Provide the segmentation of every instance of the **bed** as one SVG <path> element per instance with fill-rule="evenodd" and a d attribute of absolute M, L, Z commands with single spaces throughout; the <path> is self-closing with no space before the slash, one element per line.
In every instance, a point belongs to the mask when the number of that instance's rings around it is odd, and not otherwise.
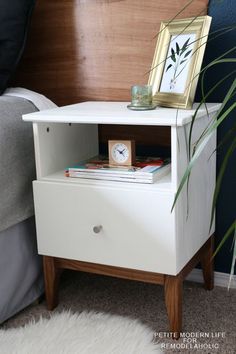
<path fill-rule="evenodd" d="M 26 99 L 16 90 L 14 97 L 5 88 L 11 86 L 20 86 L 43 94 L 58 105 L 64 105 L 89 100 L 103 100 L 130 101 L 130 86 L 135 83 L 146 83 L 148 75 L 144 75 L 150 68 L 156 43 L 155 37 L 161 20 L 167 20 L 174 16 L 187 1 L 181 0 L 177 2 L 150 0 L 148 6 L 141 0 L 112 1 L 108 0 L 90 1 L 78 0 L 74 1 L 40 0 L 36 1 L 32 0 L 10 0 L 3 2 L 7 11 L 0 10 L 0 50 L 10 55 L 3 64 L 0 57 L 0 94 L 6 93 L 0 99 L 0 186 L 1 190 L 0 231 L 0 323 L 4 321 L 29 304 L 43 293 L 43 284 L 41 259 L 37 254 L 36 246 L 31 183 L 35 175 L 33 155 L 32 126 L 21 121 L 21 115 L 37 109 L 32 99 Z M 100 143 L 106 143 L 108 138 L 124 138 L 130 135 L 140 145 L 151 145 L 158 132 L 150 128 L 145 138 L 140 130 L 130 132 L 130 127 L 117 126 L 116 133 L 111 127 L 100 125 L 99 130 Z M 186 10 L 183 17 L 206 13 L 207 0 L 196 0 L 192 6 Z M 7 41 L 2 33 L 14 33 L 16 46 L 9 52 L 9 43 L 13 43 L 12 38 Z M 16 10 L 14 22 L 4 28 L 8 14 L 13 8 Z M 165 135 L 170 133 L 163 129 L 159 135 L 160 144 L 169 143 Z M 29 33 L 27 43 L 25 47 L 27 28 Z M 15 183 L 21 180 L 22 184 L 17 187 Z M 17 54 L 11 55 L 17 48 Z M 5 51 L 1 48 L 6 43 Z M 25 50 L 20 64 L 18 63 Z M 32 12 L 32 21 L 29 27 Z M 7 118 L 4 112 L 8 112 Z M 22 178 L 18 178 L 20 172 Z"/>
<path fill-rule="evenodd" d="M 41 257 L 37 253 L 36 236 L 34 218 L 34 211 L 32 191 L 32 181 L 35 177 L 35 168 L 32 126 L 22 122 L 22 114 L 55 107 L 53 103 L 44 96 L 32 91 L 20 88 L 8 88 L 15 73 L 24 50 L 31 17 L 36 0 L 15 0 L 9 1 L 1 0 L 0 5 L 0 324 L 38 298 L 44 292 Z"/>
<path fill-rule="evenodd" d="M 23 123 L 22 118 L 22 114 L 33 112 L 39 109 L 54 107 L 54 104 L 43 96 L 24 89 L 7 89 L 0 98 L 0 194 L 1 198 L 0 209 L 0 321 L 1 323 L 14 314 L 37 299 L 43 292 L 42 260 L 37 251 L 34 218 L 34 211 L 31 182 L 35 177 L 35 168 L 32 129 L 32 125 Z"/>
<path fill-rule="evenodd" d="M 41 259 L 37 254 L 33 210 L 31 182 L 35 174 L 33 152 L 32 130 L 30 126 L 22 124 L 21 117 L 23 113 L 37 111 L 36 107 L 30 102 L 22 98 L 2 95 L 0 99 L 0 191 L 1 198 L 0 209 L 0 323 L 1 323 L 32 302 L 43 293 L 43 289 L 42 268 Z"/>

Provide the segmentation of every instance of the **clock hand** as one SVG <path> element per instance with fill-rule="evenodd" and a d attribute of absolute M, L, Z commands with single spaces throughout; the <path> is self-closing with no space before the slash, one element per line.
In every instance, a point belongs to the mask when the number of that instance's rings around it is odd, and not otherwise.
<path fill-rule="evenodd" d="M 118 152 L 124 156 L 124 152 L 126 149 L 124 147 L 124 149 L 120 151 L 120 150 L 117 149 Z"/>
<path fill-rule="evenodd" d="M 123 152 L 125 149 L 121 151 L 117 149 L 118 152 L 123 155 Z"/>

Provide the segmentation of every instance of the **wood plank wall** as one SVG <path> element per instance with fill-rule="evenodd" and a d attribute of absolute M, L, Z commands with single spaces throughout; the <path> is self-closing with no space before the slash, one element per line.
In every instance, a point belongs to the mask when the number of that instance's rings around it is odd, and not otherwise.
<path fill-rule="evenodd" d="M 162 20 L 169 20 L 189 1 L 185 0 L 62 0 L 37 0 L 27 44 L 26 50 L 13 84 L 25 87 L 44 94 L 59 105 L 70 104 L 87 100 L 101 100 L 130 101 L 130 86 L 134 84 L 143 84 L 148 82 L 148 71 L 151 65 L 156 43 L 155 36 Z M 206 13 L 208 0 L 195 0 L 180 17 L 187 17 Z M 100 136 L 102 141 L 107 141 L 113 128 L 100 127 Z"/>

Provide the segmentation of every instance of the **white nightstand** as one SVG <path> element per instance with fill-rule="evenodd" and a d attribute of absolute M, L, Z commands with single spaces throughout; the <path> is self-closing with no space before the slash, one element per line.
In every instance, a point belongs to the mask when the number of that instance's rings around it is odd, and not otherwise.
<path fill-rule="evenodd" d="M 189 128 L 193 111 L 171 109 L 158 107 L 156 110 L 140 112 L 127 110 L 125 102 L 87 102 L 26 115 L 23 120 L 33 122 L 37 178 L 33 183 L 37 232 L 38 250 L 44 257 L 44 268 L 47 304 L 49 309 L 53 309 L 57 303 L 57 287 L 61 268 L 66 268 L 161 284 L 165 285 L 165 296 L 171 331 L 178 337 L 181 327 L 182 282 L 184 277 L 201 260 L 206 287 L 210 290 L 213 286 L 213 267 L 210 261 L 212 253 L 212 244 L 214 228 L 209 232 L 211 205 L 215 181 L 215 154 L 209 159 L 216 146 L 215 136 L 208 144 L 193 170 L 190 178 L 188 200 L 185 188 L 171 214 L 171 208 L 179 183 L 187 165 L 187 151 Z M 171 173 L 153 185 L 96 180 L 90 180 L 64 177 L 63 168 L 98 154 L 98 124 L 107 124 L 122 125 L 143 126 L 145 135 L 145 126 L 169 126 L 171 157 Z M 204 109 L 200 110 L 193 129 L 193 143 L 209 122 L 212 116 L 219 108 L 219 104 L 208 104 L 209 117 Z M 102 226 L 97 229 L 99 233 L 94 232 L 94 226 Z"/>

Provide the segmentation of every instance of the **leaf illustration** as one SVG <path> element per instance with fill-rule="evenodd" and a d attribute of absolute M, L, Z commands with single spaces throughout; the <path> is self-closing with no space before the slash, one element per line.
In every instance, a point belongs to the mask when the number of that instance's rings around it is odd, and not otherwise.
<path fill-rule="evenodd" d="M 171 59 L 175 62 L 176 62 L 175 51 L 174 52 L 173 48 L 171 48 L 171 54 L 172 52 L 171 57 Z"/>
<path fill-rule="evenodd" d="M 186 50 L 188 46 L 189 40 L 190 42 L 190 36 L 186 41 L 182 47 L 181 52 L 182 55 Z"/>
<path fill-rule="evenodd" d="M 178 43 L 176 41 L 176 51 L 177 55 L 179 55 L 180 49 Z"/>
<path fill-rule="evenodd" d="M 192 51 L 193 50 L 189 50 L 184 56 L 185 59 Z"/>
<path fill-rule="evenodd" d="M 166 70 L 166 73 L 172 66 L 172 64 L 169 64 Z"/>
<path fill-rule="evenodd" d="M 185 59 L 181 61 L 180 64 L 180 65 L 187 61 L 189 59 Z"/>
<path fill-rule="evenodd" d="M 190 36 L 186 41 L 183 46 L 185 49 L 187 47 L 190 40 Z"/>

